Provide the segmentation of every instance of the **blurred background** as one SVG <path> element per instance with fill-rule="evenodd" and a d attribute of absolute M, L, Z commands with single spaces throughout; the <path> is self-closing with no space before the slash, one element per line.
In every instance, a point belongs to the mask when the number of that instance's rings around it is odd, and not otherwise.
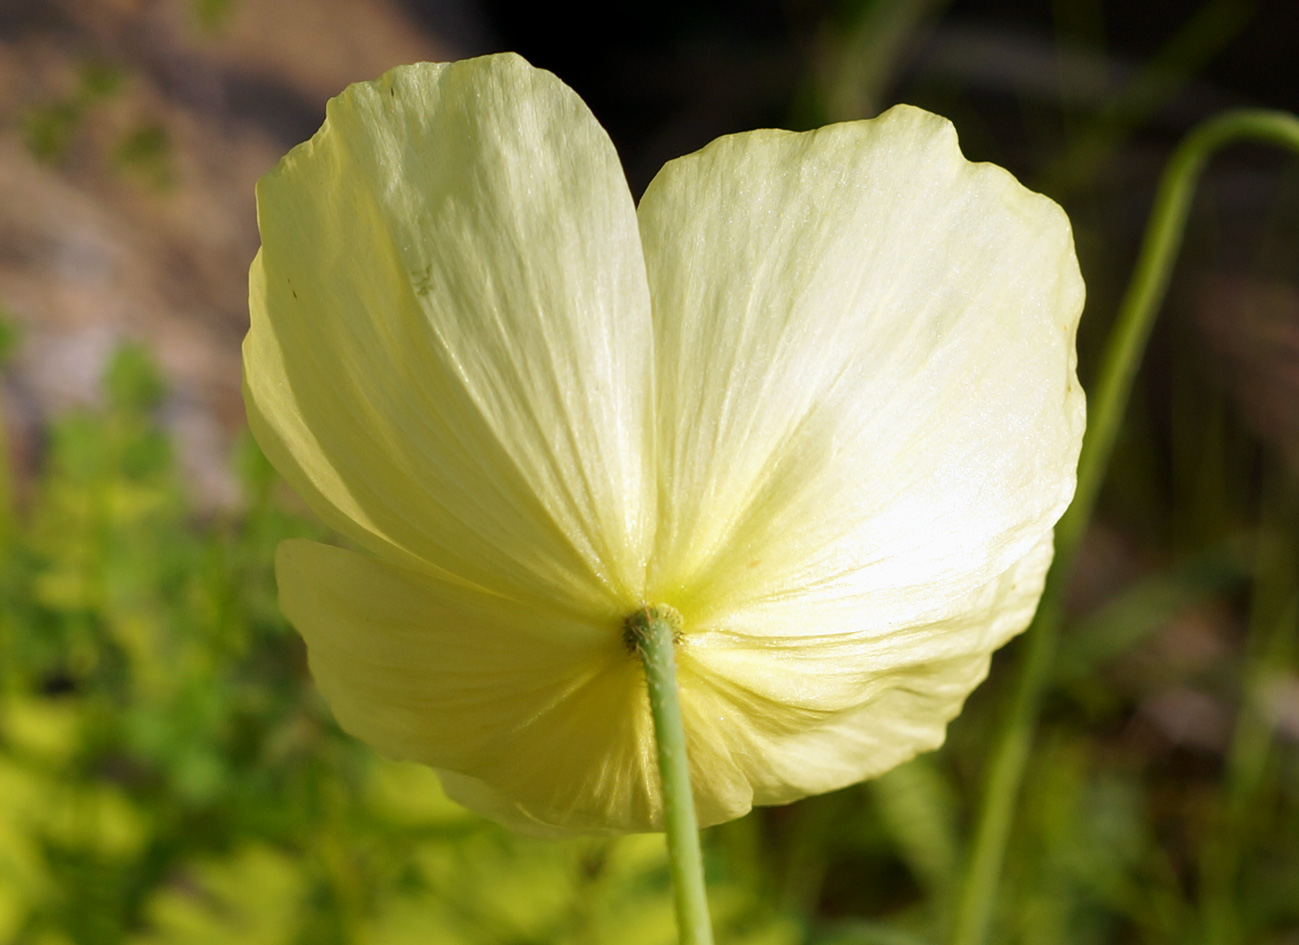
<path fill-rule="evenodd" d="M 271 556 L 280 538 L 321 533 L 246 437 L 238 384 L 248 265 L 257 246 L 252 184 L 290 147 L 316 130 L 327 98 L 398 63 L 515 49 L 575 87 L 615 138 L 636 194 L 664 161 L 732 131 L 868 117 L 903 100 L 952 117 L 969 158 L 998 162 L 1070 212 L 1090 293 L 1079 350 L 1086 385 L 1137 249 L 1158 174 L 1172 147 L 1196 122 L 1234 105 L 1299 110 L 1299 4 L 1291 0 L 667 0 L 610 4 L 595 14 L 568 5 L 466 0 L 0 0 L 0 938 L 0 945 L 468 943 L 670 943 L 674 936 L 661 839 L 549 842 L 518 838 L 449 804 L 428 771 L 385 761 L 338 732 L 306 673 L 302 646 L 275 609 Z M 1260 147 L 1237 146 L 1213 162 L 1194 205 L 1184 249 L 1094 525 L 1070 581 L 1070 617 L 1018 816 L 993 941 L 1005 943 L 1299 943 L 1299 249 L 1299 159 Z M 941 941 L 1016 648 L 1008 648 L 951 732 L 948 746 L 873 783 L 753 815 L 705 834 L 720 943 L 906 945 Z"/>

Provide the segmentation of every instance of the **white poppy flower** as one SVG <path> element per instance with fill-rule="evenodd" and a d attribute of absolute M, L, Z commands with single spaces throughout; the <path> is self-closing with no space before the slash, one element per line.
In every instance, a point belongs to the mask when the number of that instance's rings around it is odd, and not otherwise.
<path fill-rule="evenodd" d="M 303 541 L 285 542 L 276 559 L 282 608 L 307 641 L 311 670 L 342 726 L 387 754 L 438 767 L 453 798 L 509 823 L 587 832 L 647 831 L 661 825 L 659 783 L 642 667 L 623 640 L 623 619 L 646 604 L 670 605 L 682 618 L 676 656 L 697 809 L 704 826 L 874 776 L 942 742 L 946 725 L 987 671 L 991 652 L 1029 623 L 1051 558 L 1052 528 L 1071 498 L 1085 415 L 1073 343 L 1084 294 L 1065 213 L 996 166 L 966 162 L 949 122 L 912 106 L 806 133 L 766 130 L 727 136 L 664 167 L 635 206 L 610 139 L 571 89 L 514 55 L 402 67 L 331 100 L 325 125 L 258 185 L 262 248 L 251 269 L 251 328 L 244 345 L 246 404 L 254 433 L 273 464 L 315 511 L 364 553 Z"/>

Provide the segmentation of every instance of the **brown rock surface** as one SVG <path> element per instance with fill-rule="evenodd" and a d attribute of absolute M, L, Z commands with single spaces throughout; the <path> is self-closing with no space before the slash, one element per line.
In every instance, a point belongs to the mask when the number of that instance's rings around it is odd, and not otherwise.
<path fill-rule="evenodd" d="M 396 0 L 233 0 L 217 5 L 186 0 L 47 0 L 0 7 L 0 311 L 20 326 L 21 346 L 5 377 L 5 402 L 18 455 L 31 456 L 43 418 L 73 404 L 94 401 L 105 360 L 122 340 L 145 341 L 155 352 L 173 391 L 165 415 L 173 427 L 183 462 L 203 501 L 220 503 L 232 498 L 223 455 L 230 433 L 242 424 L 238 346 L 247 325 L 246 272 L 257 245 L 252 186 L 290 146 L 310 135 L 323 115 L 324 101 L 350 82 L 373 77 L 398 62 L 452 58 L 457 52 L 420 29 Z"/>

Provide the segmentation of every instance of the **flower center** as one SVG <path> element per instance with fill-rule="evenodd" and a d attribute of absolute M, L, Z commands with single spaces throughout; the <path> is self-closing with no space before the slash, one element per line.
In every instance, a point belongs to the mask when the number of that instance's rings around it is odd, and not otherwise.
<path fill-rule="evenodd" d="M 629 653 L 640 656 L 643 643 L 651 632 L 651 625 L 656 622 L 664 622 L 670 627 L 674 644 L 680 641 L 684 622 L 679 612 L 670 605 L 660 603 L 642 606 L 623 620 L 623 641 Z"/>

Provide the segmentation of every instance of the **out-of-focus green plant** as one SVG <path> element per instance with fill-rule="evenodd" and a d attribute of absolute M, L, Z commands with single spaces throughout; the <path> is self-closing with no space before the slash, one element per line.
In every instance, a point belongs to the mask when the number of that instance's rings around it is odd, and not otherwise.
<path fill-rule="evenodd" d="M 126 133 L 117 145 L 114 155 L 115 161 L 123 170 L 137 175 L 154 187 L 161 188 L 170 185 L 174 178 L 172 140 L 165 126 L 155 121 L 145 121 Z"/>
<path fill-rule="evenodd" d="M 1078 121 L 1078 127 L 1069 134 L 1065 149 L 1044 168 L 1039 184 L 1044 191 L 1064 200 L 1094 180 L 1100 169 L 1118 154 L 1123 144 L 1177 94 L 1195 74 L 1232 42 L 1246 26 L 1258 8 L 1257 0 L 1207 0 L 1177 29 L 1155 56 L 1140 66 L 1116 94 L 1106 99 L 1097 110 Z M 1093 4 L 1060 2 L 1055 6 L 1066 19 Z M 1066 66 L 1064 80 L 1068 81 L 1069 71 Z"/>
<path fill-rule="evenodd" d="M 249 439 L 235 462 L 245 499 L 237 510 L 199 514 L 186 489 L 159 413 L 166 390 L 146 348 L 119 349 L 104 375 L 104 405 L 58 418 L 49 429 L 44 458 L 8 541 L 0 544 L 0 677 L 0 943 L 57 945 L 279 945 L 283 943 L 546 943 L 664 945 L 675 935 L 662 837 L 557 843 L 516 837 L 446 801 L 432 772 L 384 760 L 338 732 L 306 676 L 300 643 L 278 616 L 271 567 L 274 547 L 286 536 L 315 534 L 315 529 L 284 510 L 276 478 Z M 797 929 L 723 868 L 714 889 L 718 926 L 728 942 L 794 945 Z"/>
<path fill-rule="evenodd" d="M 88 59 L 81 65 L 75 86 L 68 94 L 32 107 L 23 115 L 23 132 L 28 149 L 38 160 L 55 164 L 65 156 L 72 138 L 79 128 L 89 110 L 115 93 L 122 87 L 125 77 L 121 69 L 98 59 Z"/>
<path fill-rule="evenodd" d="M 1056 528 L 1056 557 L 1039 610 L 1027 633 L 1014 688 L 988 766 L 984 792 L 952 926 L 952 945 L 981 945 L 988 937 L 1014 816 L 1042 703 L 1049 686 L 1063 618 L 1063 584 L 1093 514 L 1147 342 L 1170 281 L 1197 184 L 1210 158 L 1226 145 L 1242 141 L 1266 142 L 1299 154 L 1299 118 L 1284 112 L 1237 110 L 1206 121 L 1188 135 L 1173 154 L 1163 174 L 1134 271 L 1109 336 L 1100 371 L 1090 395 L 1088 427 L 1079 463 L 1078 486 L 1074 501 Z M 1248 751 L 1247 768 L 1258 768 L 1257 754 L 1267 739 L 1250 725 L 1251 711 L 1243 708 L 1232 752 Z M 1204 936 L 1210 941 L 1240 941 L 1239 934 L 1225 932 L 1215 923 L 1223 921 L 1224 908 L 1210 914 Z M 1294 609 L 1288 602 L 1281 608 L 1285 629 L 1269 628 L 1268 638 L 1289 642 L 1296 628 Z M 1205 883 L 1208 896 L 1214 896 L 1214 879 L 1234 873 L 1234 865 L 1209 869 Z M 1255 581 L 1262 588 L 1268 572 L 1261 570 Z M 1269 521 L 1263 522 L 1261 542 L 1266 540 Z M 1268 653 L 1283 644 L 1261 645 Z M 1221 853 L 1206 852 L 1219 865 Z M 1229 782 L 1239 771 L 1229 766 Z M 1242 749 L 1241 736 L 1251 744 Z"/>
<path fill-rule="evenodd" d="M 236 0 L 187 0 L 191 13 L 200 27 L 210 31 L 218 30 L 233 12 L 236 5 Z"/>
<path fill-rule="evenodd" d="M 246 442 L 234 458 L 244 500 L 228 513 L 196 511 L 157 411 L 162 388 L 147 352 L 136 347 L 115 361 L 104 406 L 55 419 L 16 510 L 0 443 L 0 945 L 339 943 L 669 943 L 674 938 L 662 841 L 652 837 L 556 844 L 510 836 L 447 803 L 428 771 L 379 759 L 338 733 L 305 678 L 301 647 L 279 618 L 269 561 L 279 540 L 313 530 L 290 511 L 266 461 Z M 1284 945 L 1299 931 L 1299 699 L 1295 480 L 1235 419 L 1226 393 L 1206 383 L 1187 327 L 1180 326 L 1170 372 L 1180 385 L 1168 429 L 1152 394 L 1138 390 L 1109 482 L 1098 566 L 1131 568 L 1120 589 L 1070 612 L 1047 683 L 1042 720 L 1008 841 L 993 928 L 996 942 L 1089 945 Z M 761 945 L 934 945 L 950 925 L 960 865 L 971 840 L 973 794 L 996 727 L 992 698 L 1010 679 L 1001 665 L 951 732 L 950 745 L 871 784 L 748 817 L 708 832 L 704 844 L 719 942 Z M 1086 187 L 1178 86 L 1215 54 L 1255 4 L 1207 1 L 1123 96 L 1097 114 L 1073 114 L 1055 165 L 1029 177 L 1091 199 Z M 58 161 L 92 105 L 110 99 L 115 80 L 91 67 L 70 96 L 30 111 L 22 130 L 37 153 Z M 1148 705 L 1168 686 L 1227 711 L 1225 748 L 1175 745 L 1152 728 Z M 895 57 L 898 33 L 872 33 L 870 17 L 938 9 L 932 2 L 846 3 L 829 29 L 832 53 Z M 897 63 L 825 59 L 813 97 L 821 109 L 836 95 L 825 75 L 848 82 L 840 102 L 868 101 Z M 1213 621 L 1207 669 L 1187 671 L 1167 646 L 1197 639 L 1187 626 Z M 183 0 L 195 14 L 219 24 L 230 0 Z M 1123 244 L 1085 216 L 1079 245 Z M 1059 0 L 1058 12 L 1100 21 L 1101 5 Z M 21 339 L 0 317 L 0 370 Z M 1083 262 L 1092 285 L 1118 279 L 1093 258 Z M 1275 214 L 1294 218 L 1294 194 L 1277 193 Z"/>
<path fill-rule="evenodd" d="M 918 33 L 937 19 L 950 0 L 851 0 L 841 4 L 839 15 L 828 19 L 821 30 L 814 59 L 814 81 L 804 90 L 801 122 L 810 125 L 872 117 L 887 107 L 886 93 L 898 67 Z"/>
<path fill-rule="evenodd" d="M 129 67 L 90 56 L 82 61 L 72 88 L 64 94 L 50 97 L 28 107 L 22 115 L 23 136 L 29 152 L 40 162 L 57 165 L 68 157 L 83 129 L 99 109 L 121 99 L 135 75 Z M 155 189 L 164 189 L 175 181 L 175 172 L 172 137 L 166 125 L 146 113 L 133 117 L 124 129 L 116 133 L 103 156 L 112 167 Z"/>

